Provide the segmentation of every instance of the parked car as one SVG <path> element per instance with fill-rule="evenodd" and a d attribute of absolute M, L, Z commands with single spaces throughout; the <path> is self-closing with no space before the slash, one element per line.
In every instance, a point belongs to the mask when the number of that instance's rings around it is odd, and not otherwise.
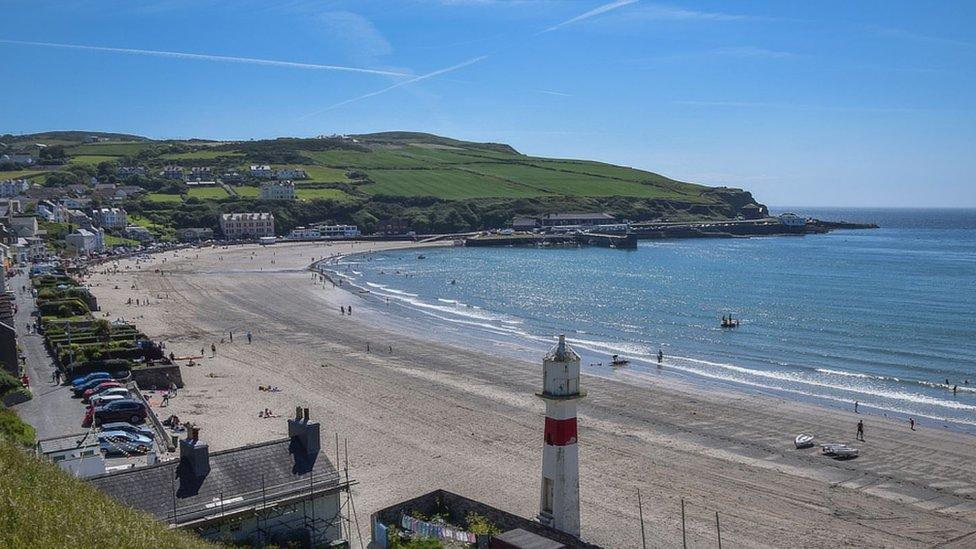
<path fill-rule="evenodd" d="M 100 393 L 105 390 L 110 388 L 114 388 L 123 387 L 121 383 L 114 381 L 105 381 L 87 390 L 83 394 L 83 400 L 87 400 L 92 396 Z"/>
<path fill-rule="evenodd" d="M 100 371 L 98 372 L 93 372 L 83 376 L 74 379 L 71 383 L 72 387 L 78 387 L 91 381 L 97 379 L 108 379 L 112 376 L 107 372 Z"/>
<path fill-rule="evenodd" d="M 95 378 L 81 384 L 77 386 L 73 386 L 72 389 L 76 396 L 81 396 L 87 390 L 97 386 L 102 383 L 109 381 L 114 381 L 109 378 Z"/>
<path fill-rule="evenodd" d="M 125 422 L 113 422 L 109 423 L 106 423 L 101 426 L 102 431 L 123 431 L 132 433 L 147 437 L 151 439 L 155 439 L 156 433 L 150 428 L 144 425 L 135 425 Z"/>
<path fill-rule="evenodd" d="M 134 433 L 123 431 L 103 431 L 97 435 L 100 446 L 100 450 L 103 455 L 118 454 L 146 453 L 153 448 L 153 440 L 147 437 Z"/>
<path fill-rule="evenodd" d="M 102 406 L 108 402 L 127 399 L 129 395 L 115 394 L 101 394 L 95 395 L 90 399 L 90 406 L 95 407 Z"/>
<path fill-rule="evenodd" d="M 109 402 L 100 407 L 89 407 L 83 420 L 82 427 L 90 427 L 93 423 L 98 426 L 104 423 L 119 421 L 124 421 L 132 423 L 139 423 L 145 420 L 148 412 L 144 404 L 140 401 L 128 399 Z"/>
<path fill-rule="evenodd" d="M 96 398 L 103 398 L 110 395 L 116 395 L 125 398 L 131 398 L 130 392 L 128 388 L 123 386 L 119 387 L 109 387 L 102 390 L 97 393 L 91 395 L 88 400 L 92 405 L 96 400 Z"/>

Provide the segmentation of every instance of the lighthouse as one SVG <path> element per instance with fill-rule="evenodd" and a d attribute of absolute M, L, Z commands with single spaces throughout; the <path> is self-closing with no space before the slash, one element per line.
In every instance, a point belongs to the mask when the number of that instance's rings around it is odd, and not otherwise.
<path fill-rule="evenodd" d="M 543 390 L 535 394 L 545 402 L 546 406 L 539 521 L 546 525 L 578 537 L 580 533 L 579 477 L 577 435 L 577 403 L 585 394 L 580 388 L 580 356 L 567 345 L 564 335 L 560 335 L 558 342 L 543 359 Z"/>

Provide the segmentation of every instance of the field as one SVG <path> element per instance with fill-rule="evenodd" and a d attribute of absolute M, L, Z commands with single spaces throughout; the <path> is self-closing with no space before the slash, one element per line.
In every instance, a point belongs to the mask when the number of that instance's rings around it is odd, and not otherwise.
<path fill-rule="evenodd" d="M 294 180 L 295 185 L 323 182 L 347 182 L 348 180 L 345 174 L 347 170 L 322 166 L 304 165 L 302 166 L 287 166 L 290 167 L 299 167 L 305 170 L 310 179 L 302 180 Z"/>
<path fill-rule="evenodd" d="M 254 198 L 258 197 L 260 193 L 260 189 L 258 187 L 248 186 L 242 186 L 238 187 L 233 187 L 234 192 L 239 196 L 244 197 L 249 197 Z"/>
<path fill-rule="evenodd" d="M 191 152 L 166 154 L 160 155 L 160 158 L 171 160 L 209 160 L 223 157 L 238 158 L 242 157 L 242 154 L 233 152 L 212 150 L 200 150 Z"/>
<path fill-rule="evenodd" d="M 178 203 L 182 201 L 182 196 L 177 194 L 149 193 L 147 199 L 153 202 L 168 203 Z"/>
<path fill-rule="evenodd" d="M 77 155 L 71 157 L 70 163 L 75 164 L 83 164 L 96 165 L 102 162 L 119 160 L 120 156 L 100 155 Z"/>
<path fill-rule="evenodd" d="M 225 190 L 221 187 L 218 186 L 214 187 L 190 187 L 187 194 L 190 197 L 202 199 L 221 199 L 226 198 L 229 196 Z"/>
<path fill-rule="evenodd" d="M 645 198 L 679 198 L 675 191 L 657 186 L 645 185 L 631 181 L 623 181 L 575 172 L 553 170 L 529 165 L 502 163 L 492 163 L 467 166 L 472 171 L 501 178 L 535 190 L 537 194 L 553 194 L 567 196 L 592 197 L 609 196 L 625 196 Z"/>
<path fill-rule="evenodd" d="M 350 198 L 348 194 L 339 189 L 327 188 L 296 188 L 296 198 L 301 200 L 324 199 L 331 199 L 344 200 Z"/>
<path fill-rule="evenodd" d="M 0 171 L 0 180 L 11 179 L 33 178 L 48 173 L 47 171 L 35 170 L 17 170 L 13 171 Z"/>
<path fill-rule="evenodd" d="M 368 172 L 374 183 L 359 187 L 366 193 L 399 196 L 433 196 L 445 199 L 457 200 L 494 197 L 517 198 L 535 197 L 546 193 L 537 190 L 499 179 L 460 170 L 373 170 Z"/>
<path fill-rule="evenodd" d="M 84 144 L 69 148 L 65 151 L 71 155 L 124 156 L 134 155 L 143 150 L 159 147 L 158 143 L 152 142 L 105 142 L 103 143 L 92 143 Z"/>
<path fill-rule="evenodd" d="M 109 234 L 104 234 L 104 244 L 109 247 L 126 246 L 138 246 L 139 242 L 131 239 L 119 237 Z"/>

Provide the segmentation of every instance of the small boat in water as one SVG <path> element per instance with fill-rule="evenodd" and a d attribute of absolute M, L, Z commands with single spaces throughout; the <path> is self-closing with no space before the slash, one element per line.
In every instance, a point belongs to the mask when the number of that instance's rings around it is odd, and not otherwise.
<path fill-rule="evenodd" d="M 629 365 L 629 360 L 621 357 L 615 354 L 616 355 L 612 355 L 611 366 L 617 367 Z"/>
<path fill-rule="evenodd" d="M 809 448 L 814 446 L 814 436 L 807 434 L 798 434 L 795 439 L 795 447 L 798 449 Z"/>

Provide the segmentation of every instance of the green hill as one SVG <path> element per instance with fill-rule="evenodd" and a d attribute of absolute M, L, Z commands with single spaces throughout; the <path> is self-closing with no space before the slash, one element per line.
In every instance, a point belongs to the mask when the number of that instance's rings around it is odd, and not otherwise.
<path fill-rule="evenodd" d="M 30 136 L 71 137 L 81 138 L 88 135 L 117 135 L 108 141 L 93 143 L 76 142 L 62 144 L 69 161 L 54 177 L 49 173 L 32 174 L 34 181 L 63 185 L 92 174 L 112 179 L 115 165 L 143 165 L 150 175 L 127 181 L 151 190 L 149 197 L 125 207 L 153 222 L 173 228 L 216 225 L 218 214 L 226 211 L 273 210 L 281 232 L 300 224 L 322 221 L 352 222 L 370 231 L 380 219 L 405 218 L 418 233 L 503 227 L 514 215 L 535 215 L 557 212 L 605 211 L 630 220 L 670 219 L 675 220 L 731 218 L 739 214 L 743 207 L 754 202 L 752 195 L 740 189 L 716 188 L 671 179 L 653 172 L 592 161 L 535 157 L 522 154 L 507 144 L 477 143 L 417 132 L 386 132 L 361 135 L 226 142 L 195 140 L 152 141 L 136 136 L 82 132 L 51 132 Z M 250 164 L 268 164 L 275 168 L 303 168 L 310 177 L 296 181 L 298 203 L 257 203 L 259 180 L 249 178 L 228 192 L 199 192 L 155 176 L 165 164 L 187 167 L 207 166 L 217 174 L 233 170 L 246 175 Z"/>

